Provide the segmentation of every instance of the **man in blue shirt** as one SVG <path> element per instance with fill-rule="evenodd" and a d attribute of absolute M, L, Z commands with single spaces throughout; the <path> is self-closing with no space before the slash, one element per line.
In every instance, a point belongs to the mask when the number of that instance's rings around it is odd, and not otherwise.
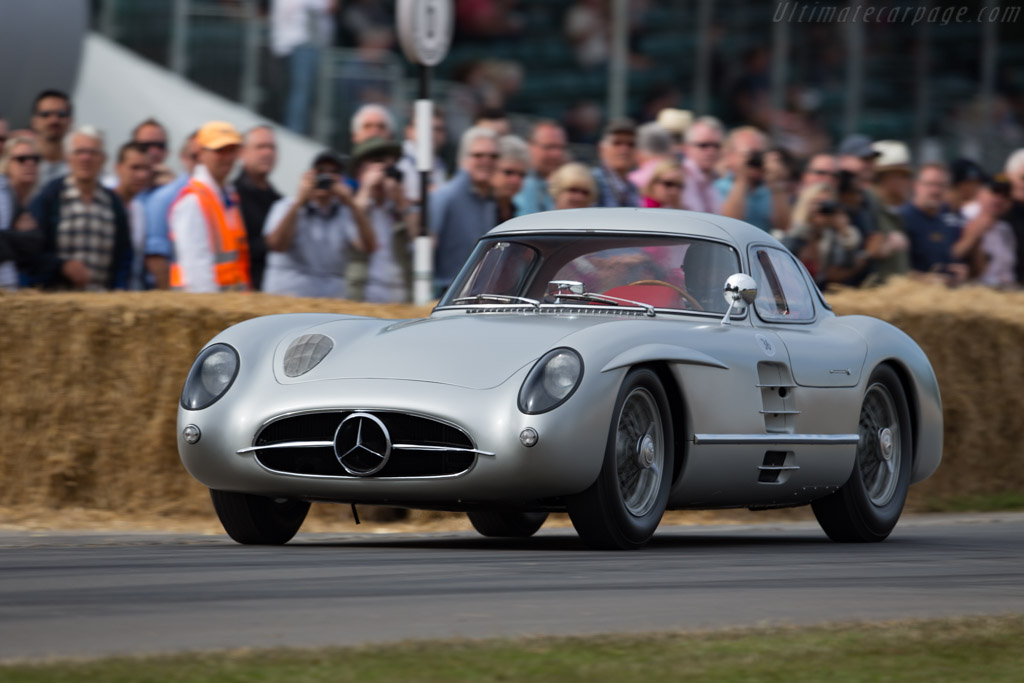
<path fill-rule="evenodd" d="M 543 120 L 534 125 L 530 135 L 529 146 L 531 169 L 524 180 L 522 189 L 514 198 L 517 216 L 554 209 L 554 201 L 549 192 L 547 182 L 548 177 L 567 161 L 567 139 L 564 127 L 551 120 Z"/>
<path fill-rule="evenodd" d="M 197 130 L 189 136 L 180 151 L 179 156 L 184 172 L 169 183 L 153 191 L 145 201 L 145 218 L 146 234 L 144 247 L 145 257 L 145 268 L 153 276 L 155 289 L 169 289 L 169 267 L 173 252 L 169 232 L 168 215 L 171 207 L 178 195 L 188 182 L 197 162 L 198 146 L 195 141 Z"/>
<path fill-rule="evenodd" d="M 477 240 L 495 225 L 497 220 L 496 206 L 491 194 L 491 180 L 496 168 L 498 156 L 498 136 L 493 130 L 477 126 L 466 131 L 461 138 L 458 156 L 460 170 L 450 181 L 432 193 L 429 199 L 429 232 L 435 237 L 434 274 L 435 287 L 439 296 L 449 287 L 468 258 Z"/>
<path fill-rule="evenodd" d="M 914 184 L 912 201 L 901 209 L 901 213 L 910 243 L 910 268 L 917 274 L 934 274 L 952 284 L 962 283 L 969 274 L 965 261 L 977 244 L 977 237 L 974 232 L 963 230 L 963 219 L 949 208 L 945 201 L 950 185 L 950 174 L 943 164 L 925 164 L 920 169 Z"/>
<path fill-rule="evenodd" d="M 715 181 L 714 186 L 719 195 L 722 215 L 746 221 L 769 233 L 773 230 L 785 231 L 789 229 L 790 211 L 788 174 L 779 152 L 767 152 L 767 139 L 761 131 L 751 125 L 734 129 L 726 139 L 725 153 L 726 175 Z"/>

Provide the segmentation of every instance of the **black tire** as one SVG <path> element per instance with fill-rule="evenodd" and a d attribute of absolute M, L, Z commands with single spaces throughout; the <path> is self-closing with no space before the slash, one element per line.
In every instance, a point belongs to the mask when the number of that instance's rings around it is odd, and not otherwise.
<path fill-rule="evenodd" d="M 477 532 L 486 537 L 525 538 L 533 536 L 540 528 L 548 516 L 547 512 L 484 511 L 483 511 L 472 511 L 467 513 L 470 521 Z"/>
<path fill-rule="evenodd" d="M 859 423 L 860 443 L 857 448 L 857 457 L 849 480 L 836 492 L 812 503 L 812 508 L 821 527 L 831 540 L 839 542 L 878 542 L 887 538 L 899 520 L 907 496 L 913 461 L 913 446 L 909 406 L 899 377 L 891 367 L 882 365 L 875 369 L 870 378 L 862 405 Z"/>
<path fill-rule="evenodd" d="M 663 516 L 667 503 L 673 468 L 674 443 L 671 413 L 666 393 L 656 374 L 651 370 L 641 368 L 631 370 L 624 379 L 615 404 L 602 467 L 596 481 L 582 493 L 567 498 L 567 510 L 578 535 L 588 547 L 595 549 L 634 549 L 642 547 L 650 540 Z M 654 462 L 643 464 L 650 457 Z"/>
<path fill-rule="evenodd" d="M 287 500 L 279 502 L 275 499 L 249 494 L 210 489 L 211 496 L 215 510 L 224 529 L 231 538 L 241 544 L 264 545 L 281 545 L 292 539 L 302 525 L 310 506 L 309 502 L 298 500 Z"/>

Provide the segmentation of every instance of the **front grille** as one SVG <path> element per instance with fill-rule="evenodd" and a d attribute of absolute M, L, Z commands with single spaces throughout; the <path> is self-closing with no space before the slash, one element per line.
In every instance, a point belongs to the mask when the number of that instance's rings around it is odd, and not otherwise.
<path fill-rule="evenodd" d="M 290 447 L 260 450 L 260 446 L 298 442 L 333 442 L 337 429 L 343 419 L 353 411 L 302 414 L 281 419 L 267 425 L 258 435 L 255 442 L 257 460 L 268 469 L 293 474 L 325 476 L 352 477 L 341 465 L 335 455 L 333 446 L 315 447 Z M 372 477 L 378 478 L 452 476 L 468 471 L 476 461 L 477 453 L 455 450 L 413 449 L 394 449 L 386 465 Z M 435 448 L 474 449 L 473 444 L 467 435 L 456 427 L 427 418 L 399 413 L 378 412 L 373 414 L 385 424 L 394 445 L 430 446 Z"/>

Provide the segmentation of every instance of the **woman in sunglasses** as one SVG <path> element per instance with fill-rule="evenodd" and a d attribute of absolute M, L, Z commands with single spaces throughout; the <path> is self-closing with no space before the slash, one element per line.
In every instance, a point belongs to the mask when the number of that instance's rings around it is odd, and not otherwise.
<path fill-rule="evenodd" d="M 42 248 L 42 237 L 32 216 L 28 211 L 28 203 L 37 182 L 41 155 L 38 145 L 32 137 L 16 135 L 5 142 L 0 153 L 0 289 L 16 289 L 18 284 L 18 267 L 27 265 L 31 259 Z"/>
<path fill-rule="evenodd" d="M 650 178 L 642 189 L 642 206 L 652 208 L 685 209 L 682 197 L 685 184 L 683 167 L 676 161 L 664 161 L 656 166 Z"/>

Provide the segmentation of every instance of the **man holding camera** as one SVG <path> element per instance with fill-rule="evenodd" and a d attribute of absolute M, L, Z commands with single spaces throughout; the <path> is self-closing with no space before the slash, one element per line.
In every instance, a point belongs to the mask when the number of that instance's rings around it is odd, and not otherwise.
<path fill-rule="evenodd" d="M 788 171 L 780 153 L 776 151 L 767 152 L 767 139 L 761 131 L 751 126 L 745 126 L 734 130 L 728 135 L 725 148 L 725 162 L 728 173 L 713 183 L 721 199 L 721 213 L 726 216 L 746 221 L 767 232 L 788 230 L 790 223 L 790 192 Z"/>
<path fill-rule="evenodd" d="M 315 158 L 311 169 L 303 175 L 295 198 L 283 198 L 273 205 L 267 217 L 263 231 L 268 251 L 263 290 L 268 293 L 307 297 L 347 298 L 345 276 L 352 249 L 370 252 L 375 248 L 375 239 L 367 217 L 368 195 L 362 192 L 357 197 L 341 178 L 346 164 L 339 155 L 331 151 L 324 151 Z M 349 219 L 355 227 L 354 235 L 348 229 Z"/>
<path fill-rule="evenodd" d="M 402 150 L 398 144 L 379 137 L 372 137 L 356 145 L 353 151 L 353 175 L 358 179 L 359 189 L 357 197 L 364 199 L 367 215 L 377 246 L 375 250 L 356 250 L 350 258 L 347 275 L 348 298 L 376 303 L 403 303 L 409 301 L 412 271 L 410 247 L 411 232 L 408 220 L 411 216 L 411 207 L 403 187 L 404 173 L 395 166 Z M 356 235 L 356 225 L 349 219 L 348 233 Z"/>

